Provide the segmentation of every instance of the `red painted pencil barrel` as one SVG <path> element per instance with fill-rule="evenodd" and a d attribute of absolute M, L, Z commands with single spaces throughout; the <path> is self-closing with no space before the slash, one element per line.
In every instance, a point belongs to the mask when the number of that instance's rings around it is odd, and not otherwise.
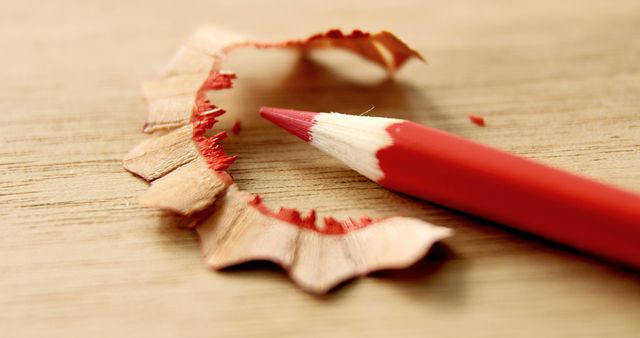
<path fill-rule="evenodd" d="M 385 176 L 377 182 L 386 187 L 489 219 L 630 265 L 640 269 L 640 196 L 525 159 L 437 130 L 410 122 L 401 122 L 390 125 L 387 130 L 394 140 L 394 144 L 378 151 L 377 156 Z"/>

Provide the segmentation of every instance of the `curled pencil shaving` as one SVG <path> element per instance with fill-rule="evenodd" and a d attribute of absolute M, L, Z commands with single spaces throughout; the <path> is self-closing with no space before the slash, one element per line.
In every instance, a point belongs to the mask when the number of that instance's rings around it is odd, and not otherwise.
<path fill-rule="evenodd" d="M 363 32 L 358 30 L 345 34 L 338 30 L 331 30 L 325 33 L 317 34 L 305 39 L 272 43 L 254 42 L 240 35 L 222 30 L 208 25 L 200 29 L 178 50 L 167 64 L 154 79 L 143 84 L 143 93 L 148 103 L 148 117 L 143 131 L 150 132 L 166 128 L 173 128 L 190 122 L 193 116 L 217 109 L 203 97 L 207 91 L 231 88 L 235 74 L 221 71 L 222 61 L 234 49 L 246 47 L 265 48 L 297 48 L 305 50 L 336 47 L 348 50 L 384 67 L 390 72 L 394 72 L 412 58 L 424 60 L 421 55 L 392 34 L 385 31 L 373 34 Z"/>
<path fill-rule="evenodd" d="M 378 269 L 407 267 L 422 257 L 433 243 L 449 235 L 449 231 L 412 218 L 392 217 L 380 220 L 369 219 L 338 221 L 330 217 L 325 219 L 324 226 L 317 226 L 314 211 L 304 218 L 294 209 L 283 208 L 276 212 L 270 211 L 259 198 L 238 190 L 226 170 L 237 157 L 226 154 L 220 142 L 227 136 L 224 131 L 210 137 L 206 134 L 226 111 L 212 104 L 205 96 L 207 91 L 231 88 L 236 73 L 221 70 L 221 64 L 228 53 L 237 48 L 247 47 L 264 48 L 297 48 L 303 50 L 334 47 L 347 49 L 393 72 L 413 57 L 423 60 L 420 55 L 388 31 L 372 34 L 356 30 L 347 34 L 333 30 L 304 39 L 272 43 L 253 42 L 239 35 L 208 26 L 198 30 L 175 54 L 155 78 L 143 84 L 143 93 L 148 105 L 148 113 L 143 131 L 153 135 L 129 152 L 123 160 L 124 168 L 150 182 L 152 186 L 139 198 L 142 204 L 184 215 L 184 225 L 198 232 L 207 262 L 216 269 L 255 259 L 266 259 L 274 261 L 290 272 L 292 279 L 305 289 L 314 292 L 325 292 L 342 281 Z M 232 130 L 235 135 L 240 129 L 238 123 Z"/>
<path fill-rule="evenodd" d="M 220 269 L 245 262 L 257 260 L 267 260 L 279 264 L 288 272 L 292 280 L 303 289 L 315 293 L 324 293 L 344 281 L 380 269 L 395 269 L 408 267 L 424 256 L 434 243 L 451 235 L 449 228 L 439 227 L 413 218 L 393 217 L 377 220 L 368 220 L 359 226 L 353 221 L 327 223 L 328 228 L 318 229 L 315 225 L 315 215 L 312 211 L 309 218 L 301 218 L 297 211 L 286 210 L 277 217 L 254 197 L 232 185 L 227 190 L 225 198 L 220 199 L 213 214 L 195 229 L 200 237 L 203 254 L 208 265 L 216 269 Z M 358 229 L 349 229 L 355 224 Z"/>

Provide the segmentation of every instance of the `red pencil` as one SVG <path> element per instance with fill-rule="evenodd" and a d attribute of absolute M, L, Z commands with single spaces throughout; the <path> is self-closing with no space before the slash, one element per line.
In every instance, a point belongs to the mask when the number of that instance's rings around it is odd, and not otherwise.
<path fill-rule="evenodd" d="M 263 117 L 341 161 L 368 178 L 388 188 L 489 219 L 589 252 L 597 254 L 636 268 L 640 268 L 640 195 L 609 186 L 556 169 L 434 129 L 404 120 L 330 113 L 317 113 L 264 107 L 259 111 Z"/>

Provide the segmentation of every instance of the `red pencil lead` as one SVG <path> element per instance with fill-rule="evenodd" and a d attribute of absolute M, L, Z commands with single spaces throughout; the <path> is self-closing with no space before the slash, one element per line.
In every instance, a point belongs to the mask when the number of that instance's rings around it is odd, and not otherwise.
<path fill-rule="evenodd" d="M 264 118 L 281 127 L 308 143 L 311 139 L 311 135 L 310 130 L 314 123 L 314 117 L 319 114 L 315 112 L 299 111 L 279 108 L 265 107 L 260 108 L 260 115 Z"/>

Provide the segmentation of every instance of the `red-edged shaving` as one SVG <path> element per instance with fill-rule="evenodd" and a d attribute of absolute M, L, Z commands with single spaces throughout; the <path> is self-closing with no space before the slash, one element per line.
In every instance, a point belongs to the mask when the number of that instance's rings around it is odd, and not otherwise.
<path fill-rule="evenodd" d="M 344 234 L 367 226 L 374 222 L 374 220 L 365 216 L 361 217 L 360 220 L 354 220 L 351 218 L 341 221 L 339 221 L 332 217 L 324 217 L 324 226 L 319 226 L 316 217 L 316 212 L 313 208 L 306 217 L 302 216 L 300 211 L 296 209 L 286 208 L 280 208 L 276 213 L 264 205 L 259 195 L 255 195 L 252 199 L 248 201 L 248 204 L 253 207 L 261 213 L 266 216 L 278 219 L 301 228 L 312 230 L 324 234 L 330 234 L 335 235 Z"/>
<path fill-rule="evenodd" d="M 225 171 L 237 157 L 226 154 L 220 142 L 227 136 L 224 132 L 211 136 L 205 135 L 226 111 L 207 100 L 205 95 L 208 91 L 230 89 L 236 77 L 235 73 L 221 70 L 222 62 L 229 53 L 238 48 L 297 48 L 303 50 L 323 48 L 344 48 L 386 68 L 389 72 L 393 72 L 411 58 L 423 59 L 419 54 L 389 32 L 369 33 L 356 30 L 349 33 L 333 30 L 303 39 L 271 43 L 255 42 L 239 35 L 208 26 L 200 29 L 176 53 L 155 78 L 142 84 L 149 111 L 143 131 L 154 134 L 130 152 L 124 159 L 124 168 L 151 182 L 151 187 L 141 196 L 141 203 L 188 216 L 190 226 L 196 228 L 201 238 L 205 255 L 212 266 L 218 268 L 254 259 L 271 259 L 291 271 L 293 279 L 306 289 L 315 292 L 325 292 L 340 281 L 378 269 L 407 267 L 424 255 L 433 242 L 448 235 L 448 230 L 431 226 L 416 219 L 393 217 L 376 221 L 366 217 L 356 220 L 337 221 L 331 217 L 325 218 L 324 226 L 317 226 L 315 210 L 304 218 L 296 209 L 281 208 L 276 213 L 267 208 L 257 196 L 253 197 L 236 189 L 230 176 Z M 349 256 L 356 260 L 335 266 L 310 260 L 304 266 L 287 264 L 285 260 L 295 254 L 303 254 L 301 261 L 307 256 L 316 257 L 334 242 L 340 243 L 341 250 L 349 250 Z M 283 236 L 287 233 L 300 233 L 298 241 L 293 252 L 282 252 L 277 246 L 287 237 L 268 237 L 279 232 Z M 244 227 L 252 229 L 252 238 L 245 233 L 235 241 L 223 234 Z M 266 246 L 258 254 L 253 242 L 256 238 L 270 238 L 275 246 Z M 237 135 L 241 128 L 238 120 L 230 130 Z M 393 238 L 397 240 L 390 251 L 386 243 Z M 366 240 L 377 245 L 361 243 L 357 238 L 370 238 Z M 309 136 L 301 129 L 297 135 L 302 138 Z M 315 278 L 323 273 L 327 274 L 328 278 Z M 401 242 L 411 240 L 412 246 Z M 386 240 L 390 230 L 394 235 Z M 213 213 L 206 212 L 215 205 Z M 416 231 L 424 235 L 416 237 Z"/>
<path fill-rule="evenodd" d="M 338 225 L 327 223 L 327 228 L 321 230 L 314 225 L 315 215 L 313 211 L 307 218 L 301 218 L 299 212 L 289 209 L 282 209 L 277 213 L 270 212 L 259 199 L 239 190 L 234 184 L 227 189 L 226 196 L 216 203 L 215 213 L 196 228 L 207 264 L 216 269 L 255 260 L 268 260 L 278 264 L 286 270 L 294 282 L 306 291 L 323 294 L 343 281 L 381 269 L 395 269 L 408 267 L 426 254 L 434 243 L 451 235 L 450 229 L 436 226 L 413 218 L 391 217 L 379 220 L 365 220 L 359 228 L 349 229 L 351 222 L 345 222 Z"/>

